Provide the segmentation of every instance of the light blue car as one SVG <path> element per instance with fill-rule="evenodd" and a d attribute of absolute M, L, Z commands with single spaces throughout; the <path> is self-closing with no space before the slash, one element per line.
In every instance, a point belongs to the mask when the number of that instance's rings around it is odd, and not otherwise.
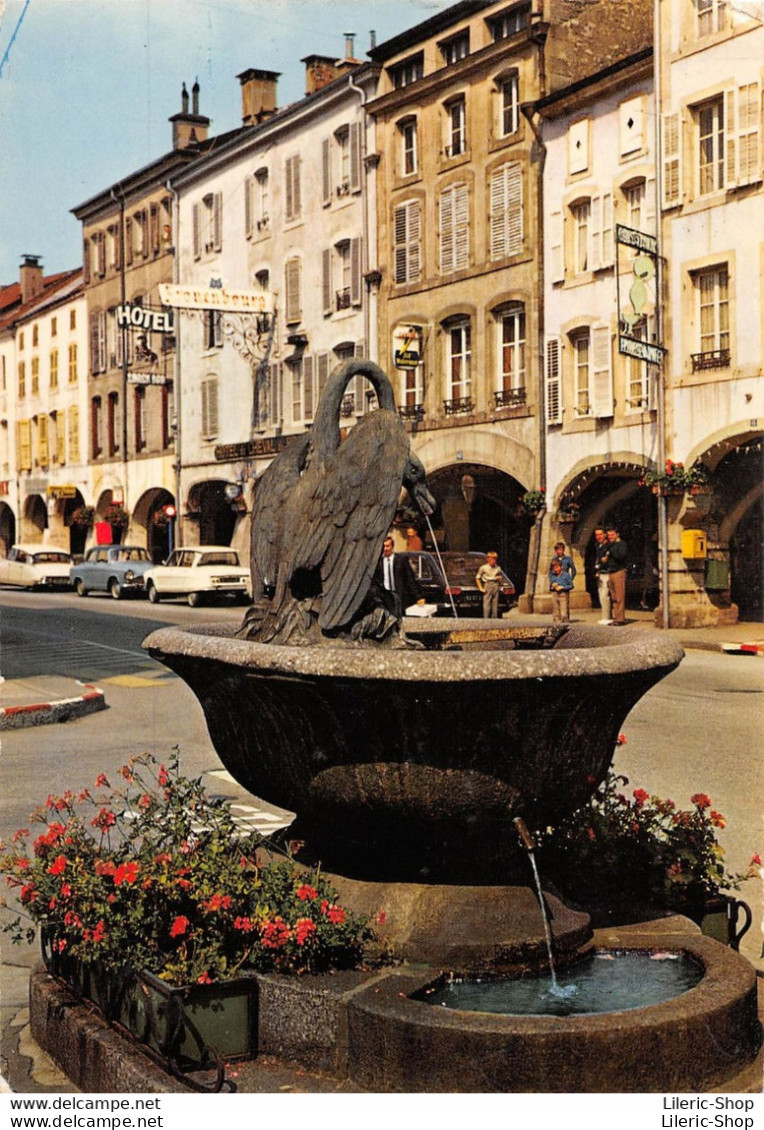
<path fill-rule="evenodd" d="M 103 545 L 93 547 L 88 551 L 83 561 L 71 567 L 69 577 L 79 597 L 84 597 L 91 591 L 106 591 L 116 600 L 129 593 L 144 594 L 144 573 L 154 565 L 144 547 L 125 545 Z"/>

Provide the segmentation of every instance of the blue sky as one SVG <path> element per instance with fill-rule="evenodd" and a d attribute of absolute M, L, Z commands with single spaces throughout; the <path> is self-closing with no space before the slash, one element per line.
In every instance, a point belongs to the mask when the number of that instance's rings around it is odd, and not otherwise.
<path fill-rule="evenodd" d="M 252 66 L 279 71 L 279 105 L 294 101 L 304 94 L 304 67 L 300 60 L 308 54 L 344 55 L 345 32 L 355 32 L 355 57 L 364 58 L 374 28 L 378 44 L 447 7 L 453 0 L 388 0 L 383 4 L 365 0 L 28 0 L 0 0 L 0 284 L 14 282 L 23 253 L 41 255 L 46 274 L 80 265 L 80 226 L 69 211 L 121 177 L 156 159 L 171 148 L 170 116 L 181 110 L 181 84 L 200 83 L 200 112 L 212 118 L 211 133 L 221 133 L 240 125 L 240 87 L 235 75 Z"/>

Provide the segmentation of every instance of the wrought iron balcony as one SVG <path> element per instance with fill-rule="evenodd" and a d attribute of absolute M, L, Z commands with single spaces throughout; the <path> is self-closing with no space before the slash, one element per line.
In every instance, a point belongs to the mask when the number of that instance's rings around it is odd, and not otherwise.
<path fill-rule="evenodd" d="M 472 397 L 463 397 L 443 401 L 445 415 L 450 416 L 471 413 L 474 407 L 474 403 Z"/>
<path fill-rule="evenodd" d="M 417 422 L 421 421 L 424 417 L 424 405 L 418 402 L 417 404 L 401 406 L 397 409 L 401 419 Z"/>
<path fill-rule="evenodd" d="M 700 371 L 723 368 L 729 367 L 731 362 L 730 349 L 720 349 L 691 355 L 693 373 Z"/>
<path fill-rule="evenodd" d="M 506 389 L 494 392 L 494 402 L 496 408 L 503 408 L 508 407 L 512 408 L 526 405 L 526 389 L 522 387 L 514 389 Z"/>

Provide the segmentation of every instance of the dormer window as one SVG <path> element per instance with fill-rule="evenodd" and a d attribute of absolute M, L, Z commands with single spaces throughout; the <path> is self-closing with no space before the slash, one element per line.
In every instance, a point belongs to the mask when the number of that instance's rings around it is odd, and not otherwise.
<path fill-rule="evenodd" d="M 421 52 L 389 68 L 388 73 L 395 89 L 401 89 L 421 79 L 424 74 L 424 58 Z"/>
<path fill-rule="evenodd" d="M 530 4 L 524 3 L 513 6 L 488 20 L 493 41 L 496 42 L 521 32 L 527 27 L 530 13 Z"/>
<path fill-rule="evenodd" d="M 470 47 L 469 32 L 465 31 L 445 41 L 442 41 L 439 45 L 444 64 L 448 66 L 452 65 L 464 58 L 469 54 Z"/>

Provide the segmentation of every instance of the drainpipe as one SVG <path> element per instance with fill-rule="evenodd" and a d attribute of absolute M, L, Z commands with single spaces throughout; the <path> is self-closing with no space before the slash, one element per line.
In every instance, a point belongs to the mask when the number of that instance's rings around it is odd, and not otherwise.
<path fill-rule="evenodd" d="M 121 374 L 122 402 L 122 423 L 121 434 L 124 489 L 123 505 L 129 511 L 128 475 L 129 471 L 128 452 L 128 329 L 125 323 L 120 327 L 122 350 Z M 125 202 L 124 193 L 120 183 L 118 195 L 113 188 L 110 193 L 113 200 L 118 201 L 120 213 L 120 301 L 124 311 L 126 303 L 126 258 L 127 250 L 125 234 Z"/>
<path fill-rule="evenodd" d="M 175 544 L 183 544 L 181 520 L 181 393 L 181 358 L 180 309 L 174 309 L 175 334 L 175 350 L 173 374 L 173 393 L 174 427 L 171 420 L 171 427 L 174 433 L 174 458 L 173 469 L 174 473 L 176 516 L 172 529 L 174 544 L 170 545 L 171 550 L 175 548 Z M 179 197 L 170 180 L 164 184 L 172 199 L 172 226 L 174 246 L 173 255 L 173 283 L 177 285 L 179 281 L 179 261 L 178 257 L 179 237 Z"/>
<path fill-rule="evenodd" d="M 348 76 L 348 85 L 359 97 L 362 111 L 360 157 L 360 165 L 359 174 L 361 178 L 363 202 L 362 213 L 362 233 L 363 245 L 362 249 L 361 282 L 362 286 L 365 277 L 369 270 L 369 195 L 367 188 L 365 162 L 367 148 L 366 143 L 366 113 L 367 95 L 366 91 L 355 83 L 351 72 Z M 367 355 L 370 359 L 374 359 L 377 355 L 376 343 L 372 350 L 371 333 L 372 322 L 371 315 L 371 292 L 368 288 L 367 300 L 363 303 L 363 324 Z"/>
<path fill-rule="evenodd" d="M 660 0 L 654 0 L 653 9 L 654 30 L 653 35 L 655 121 L 655 173 L 657 253 L 656 260 L 656 334 L 659 344 L 663 339 L 663 284 L 662 219 L 661 205 L 663 190 L 662 143 L 660 126 L 662 109 L 662 98 Z M 670 626 L 667 497 L 658 495 L 658 526 L 662 619 L 662 627 L 667 630 Z M 666 459 L 666 413 L 665 354 L 661 354 L 661 362 L 657 369 L 656 381 L 658 444 L 658 466 L 663 469 Z"/>
<path fill-rule="evenodd" d="M 539 489 L 546 491 L 547 482 L 545 358 L 544 341 L 545 330 L 544 303 L 545 270 L 544 261 L 544 172 L 546 149 L 539 128 L 533 116 L 534 104 L 521 104 L 521 110 L 533 133 L 536 158 L 536 178 L 537 190 L 536 213 L 536 245 L 537 251 L 536 274 L 537 279 L 536 296 L 538 394 L 537 410 L 538 428 L 538 467 Z M 532 531 L 527 578 L 527 585 L 532 610 L 535 597 L 541 550 L 541 539 L 544 510 L 537 515 Z M 543 60 L 543 41 L 539 51 L 539 58 Z M 540 63 L 540 73 L 544 72 Z"/>

